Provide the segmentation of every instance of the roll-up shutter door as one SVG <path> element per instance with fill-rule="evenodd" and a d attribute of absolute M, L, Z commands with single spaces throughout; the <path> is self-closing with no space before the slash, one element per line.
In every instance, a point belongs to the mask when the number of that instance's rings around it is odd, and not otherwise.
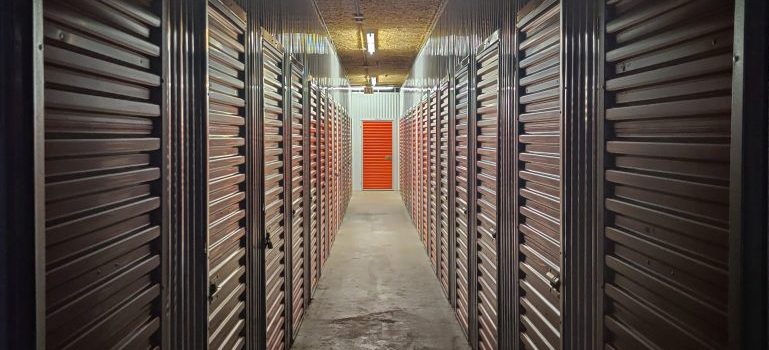
<path fill-rule="evenodd" d="M 733 1 L 607 1 L 605 64 L 605 148 L 603 168 L 604 187 L 603 270 L 603 346 L 609 348 L 662 349 L 727 349 L 729 268 L 729 188 L 733 13 Z"/>
<path fill-rule="evenodd" d="M 440 236 L 440 255 L 439 278 L 445 293 L 449 294 L 450 279 L 449 275 L 451 271 L 450 267 L 449 256 L 451 251 L 449 248 L 449 235 L 451 231 L 449 221 L 449 139 L 449 85 L 448 81 L 444 81 L 439 85 L 438 98 L 438 143 L 437 147 L 438 155 L 438 167 L 437 171 L 439 191 L 437 204 L 439 221 L 438 226 L 438 232 Z"/>
<path fill-rule="evenodd" d="M 429 200 L 429 192 L 428 188 L 429 182 L 429 135 L 430 131 L 429 118 L 429 97 L 427 95 L 420 106 L 420 116 L 418 128 L 419 136 L 419 151 L 418 155 L 420 174 L 420 188 L 419 192 L 420 198 L 420 228 L 422 235 L 422 239 L 424 243 L 426 250 L 432 261 L 435 255 L 431 254 L 429 228 L 429 214 L 428 210 Z"/>
<path fill-rule="evenodd" d="M 463 330 L 467 335 L 469 328 L 469 278 L 468 257 L 469 253 L 468 232 L 468 202 L 469 198 L 468 187 L 468 130 L 469 92 L 469 86 L 468 65 L 462 65 L 457 68 L 455 76 L 455 134 L 454 138 L 455 146 L 455 208 L 455 238 L 457 299 L 456 312 Z"/>
<path fill-rule="evenodd" d="M 328 109 L 328 122 L 329 128 L 327 133 L 329 142 L 328 147 L 329 152 L 328 157 L 329 161 L 328 166 L 328 220 L 329 234 L 328 247 L 329 255 L 334 242 L 336 233 L 337 209 L 337 174 L 336 174 L 338 158 L 337 147 L 337 113 L 336 104 L 331 95 L 328 95 L 327 107 Z"/>
<path fill-rule="evenodd" d="M 480 349 L 497 349 L 497 234 L 498 146 L 499 110 L 498 106 L 499 94 L 499 42 L 495 34 L 486 42 L 477 59 L 475 99 L 476 107 L 475 141 L 476 145 L 475 170 L 476 175 L 475 198 L 475 215 L 477 254 L 478 325 L 478 343 Z"/>
<path fill-rule="evenodd" d="M 561 309 L 560 280 L 562 260 L 561 197 L 561 127 L 562 121 L 560 94 L 561 89 L 560 42 L 560 2 L 552 0 L 530 2 L 520 14 L 517 25 L 518 87 L 519 94 L 517 107 L 519 176 L 518 190 L 519 278 L 520 337 L 522 345 L 527 348 L 561 348 Z"/>
<path fill-rule="evenodd" d="M 45 310 L 46 340 L 48 349 L 123 348 L 159 348 L 162 308 L 161 291 L 162 261 L 163 233 L 161 207 L 163 158 L 161 152 L 163 122 L 161 116 L 161 14 L 158 6 L 111 1 L 107 2 L 73 2 L 48 0 L 43 4 L 45 47 L 45 223 L 46 297 Z"/>
<path fill-rule="evenodd" d="M 292 238 L 291 262 L 292 270 L 291 282 L 292 288 L 292 337 L 295 336 L 303 317 L 306 294 L 305 282 L 305 264 L 306 244 L 304 240 L 305 234 L 305 207 L 304 203 L 305 193 L 305 149 L 304 98 L 304 74 L 302 65 L 294 60 L 291 66 L 290 94 L 291 128 L 291 194 L 292 228 L 291 232 Z"/>
<path fill-rule="evenodd" d="M 321 232 L 320 227 L 320 177 L 321 172 L 320 168 L 319 143 L 320 138 L 319 133 L 320 129 L 318 117 L 319 113 L 318 104 L 319 93 L 316 85 L 311 82 L 309 90 L 309 100 L 310 144 L 310 194 L 310 225 L 311 231 L 310 235 L 311 243 L 310 257 L 311 267 L 311 287 L 313 295 L 320 277 L 320 255 L 321 257 L 320 236 Z"/>
<path fill-rule="evenodd" d="M 328 254 L 328 192 L 328 146 L 327 133 L 328 127 L 327 123 L 326 102 L 326 95 L 325 91 L 321 90 L 319 96 L 319 132 L 320 188 L 319 207 L 318 214 L 320 218 L 319 224 L 320 234 L 320 246 L 321 250 L 320 257 L 320 269 L 322 275 L 322 269 L 325 264 Z"/>
<path fill-rule="evenodd" d="M 265 255 L 266 332 L 267 349 L 282 349 L 286 341 L 285 333 L 286 287 L 286 250 L 287 232 L 286 222 L 287 198 L 285 176 L 290 151 L 286 150 L 284 129 L 286 125 L 284 113 L 283 60 L 283 52 L 268 33 L 263 32 L 262 49 L 263 96 L 264 188 L 264 216 L 265 234 L 269 242 Z"/>
<path fill-rule="evenodd" d="M 217 0 L 210 0 L 208 8 L 208 72 L 209 82 L 208 139 L 209 151 L 208 206 L 209 216 L 208 236 L 209 302 L 209 347 L 214 348 L 243 347 L 245 342 L 246 304 L 246 227 L 244 218 L 246 214 L 245 131 L 244 114 L 245 24 L 245 16 L 243 10 L 227 7 Z"/>
<path fill-rule="evenodd" d="M 427 121 L 429 128 L 427 131 L 427 141 L 429 153 L 427 154 L 428 160 L 428 187 L 425 193 L 429 193 L 428 204 L 428 213 L 429 217 L 428 228 L 430 240 L 430 255 L 431 261 L 436 272 L 438 275 L 440 260 L 439 252 L 437 247 L 438 239 L 437 233 L 438 227 L 438 212 L 437 208 L 438 200 L 438 141 L 436 133 L 438 129 L 437 100 L 435 96 L 435 91 L 430 93 L 428 108 L 429 114 Z"/>

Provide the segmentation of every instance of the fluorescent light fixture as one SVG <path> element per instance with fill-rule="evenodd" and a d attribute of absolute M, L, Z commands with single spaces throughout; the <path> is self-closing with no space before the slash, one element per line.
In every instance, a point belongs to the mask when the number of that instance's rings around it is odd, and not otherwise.
<path fill-rule="evenodd" d="M 375 76 L 371 76 L 370 78 L 370 82 L 372 86 L 376 86 L 377 84 L 377 77 Z"/>
<path fill-rule="evenodd" d="M 373 32 L 368 32 L 366 35 L 367 50 L 369 54 L 374 54 L 375 50 L 376 50 L 375 37 L 375 33 Z"/>

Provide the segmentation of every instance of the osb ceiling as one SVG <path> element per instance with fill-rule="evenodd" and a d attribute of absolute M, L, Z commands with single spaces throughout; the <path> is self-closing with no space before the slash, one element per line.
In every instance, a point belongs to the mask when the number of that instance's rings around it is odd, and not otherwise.
<path fill-rule="evenodd" d="M 440 7 L 442 0 L 316 0 L 322 16 L 328 27 L 332 39 L 352 85 L 366 85 L 368 75 L 377 76 L 377 86 L 402 86 L 423 42 Z M 376 33 L 376 52 L 370 56 L 365 49 L 365 35 L 368 31 Z M 359 9 L 363 19 L 360 23 L 354 18 Z"/>

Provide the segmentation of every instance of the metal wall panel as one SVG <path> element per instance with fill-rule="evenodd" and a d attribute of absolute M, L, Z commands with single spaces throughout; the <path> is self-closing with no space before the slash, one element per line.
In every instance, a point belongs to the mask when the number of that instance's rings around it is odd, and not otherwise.
<path fill-rule="evenodd" d="M 218 0 L 209 0 L 208 5 L 208 74 L 209 80 L 208 145 L 208 230 L 209 332 L 208 346 L 213 347 L 241 348 L 245 346 L 245 336 L 247 283 L 245 277 L 247 267 L 246 260 L 246 234 L 248 230 L 245 223 L 246 209 L 245 137 L 246 133 L 243 115 L 245 88 L 243 80 L 245 67 L 245 14 L 241 8 L 226 6 Z"/>
<path fill-rule="evenodd" d="M 606 3 L 605 39 L 605 91 L 603 185 L 605 227 L 601 228 L 603 277 L 602 344 L 617 348 L 651 348 L 724 349 L 728 343 L 729 227 L 729 185 L 733 20 L 732 1 L 707 2 L 642 2 L 621 1 Z"/>
<path fill-rule="evenodd" d="M 285 332 L 286 286 L 287 265 L 286 244 L 290 244 L 286 221 L 286 214 L 288 203 L 286 179 L 287 155 L 290 151 L 286 151 L 285 140 L 286 117 L 284 113 L 284 55 L 282 49 L 267 33 L 263 31 L 262 50 L 263 93 L 263 134 L 262 138 L 264 147 L 263 160 L 264 176 L 263 180 L 264 192 L 264 233 L 267 241 L 265 259 L 265 305 L 267 321 L 266 326 L 266 348 L 271 350 L 284 348 L 287 341 Z"/>
<path fill-rule="evenodd" d="M 154 348 L 161 345 L 160 325 L 163 314 L 161 292 L 164 263 L 169 258 L 163 254 L 165 229 L 160 205 L 165 199 L 161 177 L 166 158 L 161 157 L 164 125 L 161 116 L 162 40 L 160 3 L 125 5 L 114 2 L 105 3 L 44 1 L 42 28 L 45 38 L 44 52 L 45 108 L 45 251 L 36 252 L 45 256 L 45 335 L 37 334 L 50 349 L 130 347 Z"/>

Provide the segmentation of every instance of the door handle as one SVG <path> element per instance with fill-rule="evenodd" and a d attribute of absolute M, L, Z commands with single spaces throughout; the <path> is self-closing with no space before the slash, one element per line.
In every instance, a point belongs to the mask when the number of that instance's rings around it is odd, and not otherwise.
<path fill-rule="evenodd" d="M 391 160 L 392 158 L 392 156 L 388 155 L 389 156 L 385 156 L 385 160 Z"/>

